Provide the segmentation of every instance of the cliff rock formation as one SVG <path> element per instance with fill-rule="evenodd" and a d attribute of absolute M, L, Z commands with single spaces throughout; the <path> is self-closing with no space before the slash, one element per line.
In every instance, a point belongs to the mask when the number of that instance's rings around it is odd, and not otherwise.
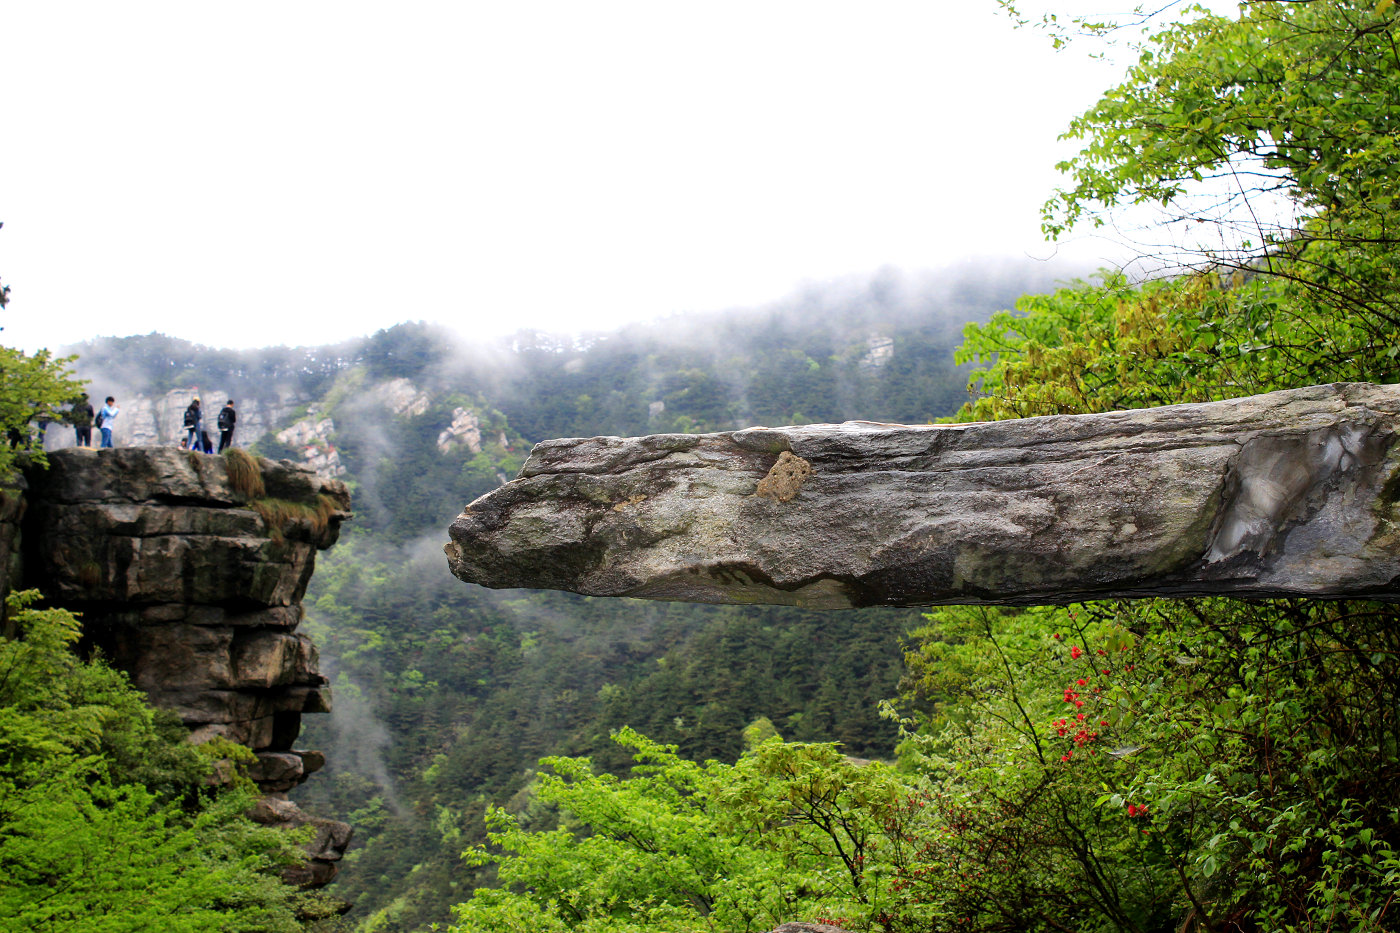
<path fill-rule="evenodd" d="M 1339 383 L 1208 404 L 976 424 L 911 426 L 865 423 L 764 428 L 714 434 L 556 440 L 538 444 L 516 480 L 470 504 L 450 527 L 449 566 L 460 579 L 489 586 L 557 588 L 587 594 L 712 602 L 771 603 L 823 608 L 967 603 L 1044 604 L 1113 597 L 1210 595 L 1400 598 L 1400 453 L 1395 444 L 1400 387 Z"/>
<path fill-rule="evenodd" d="M 259 760 L 250 773 L 267 795 L 253 816 L 267 823 L 315 824 L 316 836 L 307 848 L 312 860 L 289 879 L 301 884 L 329 882 L 351 834 L 345 823 L 308 817 L 286 798 L 286 792 L 325 762 L 320 753 L 294 749 L 303 713 L 328 711 L 330 700 L 311 640 L 295 631 L 301 617 L 300 603 L 313 570 L 315 552 L 333 544 L 350 507 L 346 486 L 289 463 L 255 459 L 237 452 L 226 458 L 158 447 L 101 450 L 73 448 L 49 453 L 50 469 L 30 471 L 23 522 L 23 580 L 58 604 L 82 614 L 85 641 L 98 648 L 148 694 L 153 704 L 177 711 L 197 741 L 220 735 L 254 750 Z"/>
<path fill-rule="evenodd" d="M 274 434 L 276 441 L 295 449 L 303 465 L 324 476 L 337 477 L 347 472 L 332 441 L 335 430 L 334 420 L 320 413 L 320 405 L 308 406 L 307 416 Z"/>

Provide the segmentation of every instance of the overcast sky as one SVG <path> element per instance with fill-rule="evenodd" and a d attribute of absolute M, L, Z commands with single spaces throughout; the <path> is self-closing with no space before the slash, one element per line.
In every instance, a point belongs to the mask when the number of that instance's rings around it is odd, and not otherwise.
<path fill-rule="evenodd" d="M 1076 49 L 1056 54 L 1042 36 L 1014 29 L 992 0 L 843 2 L 396 2 L 0 2 L 0 276 L 13 290 L 0 341 L 28 349 L 155 330 L 216 346 L 323 343 L 422 318 L 489 335 L 528 326 L 554 330 L 594 329 L 675 312 L 763 304 L 810 283 L 891 266 L 915 271 L 986 256 L 1051 256 L 1038 231 L 1039 206 L 1057 182 L 1053 164 L 1070 152 L 1054 138 L 1119 75 Z M 1070 247 L 1077 260 L 1113 260 L 1110 245 L 1089 240 Z"/>

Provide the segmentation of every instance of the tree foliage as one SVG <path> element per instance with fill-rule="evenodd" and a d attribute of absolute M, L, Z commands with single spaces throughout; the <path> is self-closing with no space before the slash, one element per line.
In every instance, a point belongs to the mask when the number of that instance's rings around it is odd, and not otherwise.
<path fill-rule="evenodd" d="M 38 422 L 63 423 L 74 400 L 83 389 L 83 384 L 72 376 L 70 369 L 73 357 L 56 357 L 47 350 L 41 350 L 30 356 L 15 348 L 0 346 L 0 483 L 13 475 L 17 451 L 27 451 L 40 465 L 45 461 L 35 428 Z"/>
<path fill-rule="evenodd" d="M 36 592 L 11 595 L 6 637 L 0 638 L 0 930 L 31 933 L 58 931 L 288 931 L 298 931 L 296 891 L 280 882 L 279 872 L 298 855 L 287 834 L 251 823 L 243 814 L 253 801 L 251 787 L 215 793 L 203 784 L 215 757 L 233 748 L 189 746 L 179 720 L 152 710 L 123 676 L 100 661 L 82 661 L 71 651 L 80 634 L 77 618 L 63 610 L 35 608 Z"/>
<path fill-rule="evenodd" d="M 44 465 L 43 446 L 37 434 L 31 433 L 31 424 L 35 422 L 61 422 L 84 386 L 69 371 L 75 357 L 57 358 L 46 349 L 30 356 L 14 348 L 0 346 L 0 483 L 10 482 L 14 471 L 16 450 L 30 451 L 35 461 Z M 0 282 L 0 311 L 4 311 L 10 303 L 10 287 Z"/>
<path fill-rule="evenodd" d="M 483 847 L 468 853 L 470 862 L 498 862 L 502 888 L 480 890 L 457 910 L 457 933 L 552 930 L 630 931 L 650 930 L 760 933 L 798 914 L 846 919 L 880 909 L 881 887 L 865 868 L 880 830 L 875 815 L 892 806 L 900 782 L 881 764 L 859 766 L 846 761 L 833 746 L 765 742 L 734 764 L 692 762 L 626 728 L 614 739 L 635 749 L 631 778 L 596 773 L 587 759 L 546 758 L 535 802 L 556 810 L 562 820 L 557 828 L 525 828 L 522 818 L 495 808 L 488 814 L 496 856 Z"/>
<path fill-rule="evenodd" d="M 1083 142 L 1081 153 L 1061 165 L 1071 182 L 1045 205 L 1045 231 L 1058 236 L 1088 218 L 1099 226 L 1119 216 L 1126 205 L 1156 205 L 1172 223 L 1173 242 L 1153 244 L 1151 251 L 1168 259 L 1181 254 L 1201 268 L 1228 268 L 1279 280 L 1273 319 L 1262 321 L 1261 334 L 1297 351 L 1297 333 L 1327 319 L 1308 347 L 1315 374 L 1347 369 L 1353 355 L 1384 351 L 1400 320 L 1400 247 L 1394 167 L 1400 157 L 1400 12 L 1387 0 L 1248 0 L 1234 17 L 1203 15 L 1169 26 L 1144 43 L 1124 82 L 1073 123 L 1065 136 Z"/>
<path fill-rule="evenodd" d="M 887 931 L 1391 930 L 1400 928 L 1400 624 L 1392 607 L 1360 602 L 1121 601 L 1018 611 L 942 608 L 911 636 L 900 706 L 905 741 L 890 795 L 856 804 L 866 835 L 863 892 L 841 906 L 850 929 Z M 1217 226 L 1231 252 L 1213 252 L 1209 272 L 1134 286 L 1115 274 L 1019 302 L 1018 309 L 969 328 L 958 360 L 980 364 L 963 418 L 983 420 L 1209 400 L 1340 379 L 1395 381 L 1393 204 L 1398 76 L 1392 3 L 1245 2 L 1237 19 L 1204 15 L 1170 27 L 1145 46 L 1130 78 L 1071 128 L 1087 148 L 1066 166 L 1075 182 L 1047 208 L 1047 226 L 1055 233 L 1095 211 L 1150 201 Z M 482 897 L 491 910 L 541 910 L 540 890 L 520 867 L 543 855 L 568 861 L 576 834 L 515 824 L 500 838 L 502 875 L 519 886 Z M 642 913 L 601 896 L 586 919 L 594 930 L 657 929 Z M 783 888 L 789 919 L 818 919 L 798 873 Z M 710 794 L 689 825 L 713 834 L 732 824 Z M 470 930 L 516 930 L 507 914 L 469 908 Z M 742 890 L 770 872 L 735 855 L 728 884 Z M 1260 195 L 1281 196 L 1292 211 L 1265 224 Z M 1215 181 L 1238 186 L 1215 205 L 1192 199 Z M 830 849 L 822 855 L 833 876 L 846 862 Z M 556 889 L 543 902 L 552 911 L 573 893 Z M 622 781 L 594 787 L 620 802 Z M 791 811 L 765 825 L 800 826 Z M 824 762 L 815 788 L 840 769 Z M 1258 224 L 1237 230 L 1238 208 Z M 794 746 L 762 745 L 779 756 Z"/>
<path fill-rule="evenodd" d="M 692 760 L 736 761 L 744 751 L 746 727 L 764 717 L 787 737 L 811 741 L 838 739 L 858 755 L 887 757 L 897 738 L 894 724 L 880 717 L 875 704 L 895 691 L 901 672 L 900 635 L 920 621 L 917 611 L 826 613 L 783 607 L 729 607 L 592 599 L 550 592 L 493 592 L 463 586 L 444 572 L 436 536 L 419 547 L 399 548 L 353 533 L 319 560 L 306 624 L 332 669 L 338 709 L 349 712 L 328 722 L 308 720 L 306 741 L 329 752 L 328 768 L 298 791 L 309 809 L 348 815 L 358 837 L 335 888 L 358 903 L 365 927 L 406 931 L 448 916 L 446 907 L 491 873 L 459 866 L 461 849 L 484 839 L 486 807 L 529 797 L 530 773 L 543 756 L 587 755 L 600 772 L 626 773 L 632 759 L 608 734 L 629 725 Z"/>
<path fill-rule="evenodd" d="M 1309 602 L 1152 601 L 1004 613 L 982 609 L 943 610 L 932 615 L 912 655 L 908 696 L 935 710 L 906 748 L 912 762 L 932 779 L 932 796 L 910 846 L 916 864 L 938 870 L 908 873 L 906 894 L 932 918 L 970 917 L 971 928 L 993 930 L 1076 929 L 1081 930 L 1395 928 L 1392 900 L 1400 880 L 1395 699 L 1400 685 L 1394 614 L 1383 607 Z"/>

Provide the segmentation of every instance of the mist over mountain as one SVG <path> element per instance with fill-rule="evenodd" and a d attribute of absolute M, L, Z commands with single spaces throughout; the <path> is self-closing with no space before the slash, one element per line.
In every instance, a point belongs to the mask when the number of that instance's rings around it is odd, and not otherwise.
<path fill-rule="evenodd" d="M 250 350 L 223 349 L 157 334 L 96 338 L 63 349 L 78 354 L 77 373 L 90 383 L 93 397 L 204 396 L 206 407 L 235 396 L 241 408 L 277 410 L 326 398 L 352 401 L 357 389 L 346 376 L 358 371 L 371 381 L 407 378 L 426 392 L 483 395 L 532 440 L 590 428 L 613 433 L 690 429 L 701 421 L 714 430 L 793 418 L 803 421 L 850 419 L 922 421 L 945 411 L 965 386 L 947 376 L 947 361 L 966 323 L 1011 306 L 1020 294 L 1050 288 L 1067 270 L 1043 263 L 1002 259 L 915 275 L 887 268 L 871 276 L 811 284 L 787 298 L 764 307 L 675 316 L 611 331 L 559 334 L 523 329 L 508 338 L 481 339 L 443 324 L 401 323 L 359 339 L 318 346 L 280 347 L 270 333 L 267 347 Z M 178 425 L 154 427 L 161 442 L 178 435 Z M 258 439 L 243 431 L 244 444 Z"/>
<path fill-rule="evenodd" d="M 483 838 L 485 807 L 503 804 L 525 820 L 542 819 L 529 782 L 537 760 L 552 754 L 589 754 L 603 767 L 625 769 L 628 760 L 608 734 L 629 725 L 695 759 L 735 760 L 745 748 L 745 730 L 773 731 L 794 740 L 839 741 L 851 755 L 886 759 L 894 752 L 895 728 L 877 712 L 903 675 L 899 640 L 922 616 L 901 610 L 824 613 L 780 607 L 722 607 L 590 599 L 557 593 L 482 590 L 453 579 L 441 553 L 446 526 L 465 504 L 514 476 L 534 442 L 552 437 L 726 430 L 750 426 L 862 419 L 921 423 L 951 414 L 967 399 L 966 376 L 951 361 L 965 324 L 1011 306 L 1019 295 L 1053 287 L 1050 267 L 1028 263 L 970 266 L 935 277 L 883 271 L 871 277 L 816 284 L 768 307 L 675 317 L 609 332 L 561 335 L 522 330 L 508 339 L 480 341 L 441 325 L 408 322 L 332 346 L 223 350 L 156 335 L 93 340 L 73 348 L 92 396 L 118 398 L 117 444 L 178 444 L 184 407 L 198 393 L 209 420 L 228 397 L 241 412 L 235 443 L 269 457 L 299 461 L 349 483 L 356 515 L 337 547 L 322 557 L 307 597 L 305 629 L 316 639 L 337 699 L 330 722 L 309 723 L 302 743 L 327 752 L 325 773 L 296 792 L 306 806 L 353 822 L 357 835 L 334 888 L 357 906 L 346 921 L 359 930 L 408 931 L 448 920 L 448 907 L 488 880 L 458 863 L 461 850 Z M 71 431 L 50 430 L 50 445 L 71 444 Z"/>

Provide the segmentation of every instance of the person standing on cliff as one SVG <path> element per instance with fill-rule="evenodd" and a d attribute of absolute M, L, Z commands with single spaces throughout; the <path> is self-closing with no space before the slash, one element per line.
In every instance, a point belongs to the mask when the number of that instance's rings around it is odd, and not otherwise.
<path fill-rule="evenodd" d="M 104 405 L 97 415 L 96 422 L 101 432 L 101 448 L 114 448 L 111 423 L 116 419 L 120 412 L 115 403 L 114 397 L 108 396 Z"/>
<path fill-rule="evenodd" d="M 188 445 L 190 449 L 201 450 L 200 437 L 202 430 L 202 418 L 201 403 L 199 397 L 195 396 L 185 411 L 183 418 L 183 425 L 187 432 Z"/>
<path fill-rule="evenodd" d="M 220 432 L 219 453 L 231 446 L 236 423 L 235 401 L 229 398 L 226 404 L 221 410 L 216 421 Z"/>
<path fill-rule="evenodd" d="M 94 416 L 94 411 L 86 393 L 82 393 L 74 403 L 70 412 L 70 421 L 73 425 L 76 433 L 76 447 L 92 447 L 91 432 Z"/>

